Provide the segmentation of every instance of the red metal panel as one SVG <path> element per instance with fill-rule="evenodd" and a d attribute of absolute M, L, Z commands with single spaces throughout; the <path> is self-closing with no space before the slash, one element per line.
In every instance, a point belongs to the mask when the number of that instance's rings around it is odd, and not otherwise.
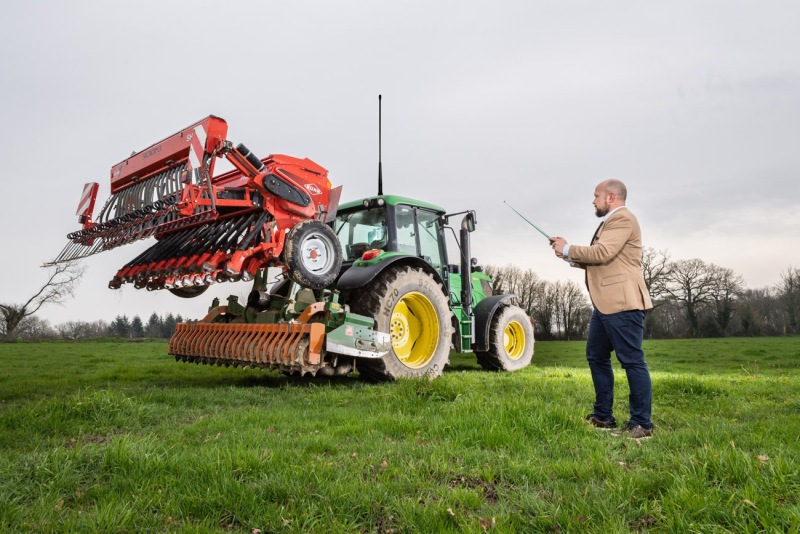
<path fill-rule="evenodd" d="M 99 186 L 98 182 L 92 182 L 84 185 L 80 201 L 76 213 L 76 215 L 90 219 L 93 213 L 97 194 Z"/>
<path fill-rule="evenodd" d="M 203 128 L 206 133 L 205 152 L 211 152 L 226 139 L 227 131 L 227 123 L 219 117 L 210 116 L 141 151 L 115 165 L 111 169 L 111 194 L 115 193 L 133 183 L 134 179 L 140 180 L 154 173 L 181 162 L 188 161 L 192 144 L 195 139 L 195 128 Z"/>

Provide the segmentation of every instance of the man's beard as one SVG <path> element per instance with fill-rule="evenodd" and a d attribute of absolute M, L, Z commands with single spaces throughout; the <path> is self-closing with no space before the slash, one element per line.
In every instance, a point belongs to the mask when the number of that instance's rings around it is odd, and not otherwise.
<path fill-rule="evenodd" d="M 595 213 L 598 218 L 601 218 L 607 215 L 609 211 L 608 207 L 607 206 L 605 207 L 596 207 L 595 209 Z"/>

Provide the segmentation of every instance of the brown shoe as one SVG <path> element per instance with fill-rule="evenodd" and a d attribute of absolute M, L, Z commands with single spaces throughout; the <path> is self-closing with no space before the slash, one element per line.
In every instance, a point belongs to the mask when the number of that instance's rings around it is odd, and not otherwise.
<path fill-rule="evenodd" d="M 641 425 L 637 425 L 632 428 L 629 438 L 632 439 L 646 439 L 651 437 L 653 432 L 653 428 L 648 429 L 641 426 Z"/>
<path fill-rule="evenodd" d="M 626 421 L 621 428 L 617 429 L 612 432 L 613 435 L 620 437 L 624 435 L 631 439 L 646 439 L 651 437 L 653 432 L 654 427 L 647 429 L 640 425 L 635 424 L 629 421 Z"/>
<path fill-rule="evenodd" d="M 604 430 L 611 430 L 617 427 L 616 420 L 613 416 L 608 420 L 603 420 L 599 418 L 593 414 L 588 414 L 584 420 L 592 425 L 597 428 Z"/>

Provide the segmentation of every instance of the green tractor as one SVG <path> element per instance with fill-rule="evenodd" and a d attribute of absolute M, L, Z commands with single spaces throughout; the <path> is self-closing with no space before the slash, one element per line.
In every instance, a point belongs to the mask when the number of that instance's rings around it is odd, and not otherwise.
<path fill-rule="evenodd" d="M 286 374 L 341 375 L 357 369 L 367 379 L 380 381 L 411 377 L 437 378 L 448 364 L 451 350 L 461 353 L 475 352 L 478 363 L 488 371 L 514 371 L 530 365 L 534 350 L 534 333 L 530 317 L 514 303 L 514 295 L 493 295 L 492 281 L 471 257 L 470 234 L 477 224 L 474 210 L 449 214 L 439 206 L 398 196 L 381 195 L 340 205 L 330 231 L 308 232 L 296 246 L 301 249 L 299 267 L 311 277 L 317 272 L 328 272 L 341 255 L 341 266 L 336 282 L 320 290 L 299 284 L 295 275 L 269 285 L 265 269 L 256 277 L 246 305 L 239 304 L 234 296 L 222 307 L 217 300 L 202 323 L 180 324 L 170 343 L 170 353 L 182 361 L 279 369 Z M 456 263 L 450 263 L 445 239 L 450 219 L 461 215 Z"/>

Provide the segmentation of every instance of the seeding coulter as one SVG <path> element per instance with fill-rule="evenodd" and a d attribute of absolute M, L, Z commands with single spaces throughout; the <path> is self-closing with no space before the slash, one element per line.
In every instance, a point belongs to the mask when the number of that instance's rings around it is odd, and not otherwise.
<path fill-rule="evenodd" d="M 168 349 L 179 361 L 280 370 L 286 374 L 341 375 L 356 370 L 371 380 L 438 376 L 449 361 L 450 350 L 475 353 L 479 364 L 487 370 L 515 370 L 529 365 L 533 354 L 533 328 L 529 317 L 513 303 L 514 295 L 494 295 L 491 281 L 470 257 L 470 233 L 476 228 L 473 210 L 450 214 L 436 205 L 390 195 L 380 195 L 339 205 L 341 187 L 332 188 L 325 169 L 312 161 L 278 154 L 259 159 L 244 146 L 228 142 L 226 121 L 213 115 L 135 154 L 111 168 L 111 195 L 94 218 L 98 183 L 85 184 L 77 214 L 82 228 L 68 235 L 69 242 L 53 263 L 71 261 L 151 237 L 155 243 L 117 271 L 108 284 L 113 290 L 129 283 L 137 289 L 166 290 L 180 297 L 197 297 L 213 284 L 232 281 L 253 281 L 246 303 L 231 295 L 224 304 L 215 299 L 202 321 L 178 324 Z M 448 263 L 445 235 L 451 217 L 462 214 L 457 265 Z M 234 169 L 215 176 L 216 159 L 225 158 Z M 268 276 L 276 267 L 280 274 L 271 281 Z"/>

